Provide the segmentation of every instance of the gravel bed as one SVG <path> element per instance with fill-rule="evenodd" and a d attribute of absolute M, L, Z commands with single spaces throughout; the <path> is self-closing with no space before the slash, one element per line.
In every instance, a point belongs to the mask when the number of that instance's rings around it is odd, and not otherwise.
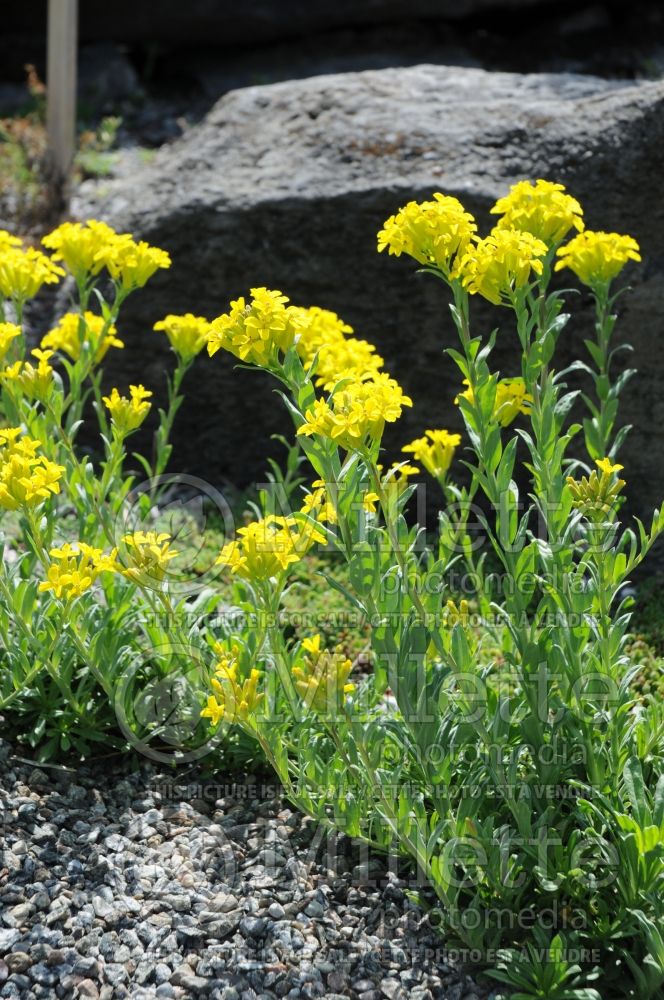
<path fill-rule="evenodd" d="M 422 911 L 406 897 L 407 883 L 390 869 L 386 860 L 364 852 L 345 837 L 323 837 L 317 826 L 287 805 L 276 786 L 253 776 L 237 782 L 225 776 L 204 783 L 191 772 L 183 777 L 143 763 L 127 773 L 117 758 L 74 770 L 34 766 L 0 740 L 0 998 L 180 998 L 200 996 L 233 1000 L 274 997 L 445 1000 L 482 1000 L 488 995 L 460 970 Z"/>

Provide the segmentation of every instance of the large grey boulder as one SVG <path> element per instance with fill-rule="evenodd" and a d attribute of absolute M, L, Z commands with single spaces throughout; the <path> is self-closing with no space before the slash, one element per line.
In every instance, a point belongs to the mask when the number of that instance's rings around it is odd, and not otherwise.
<path fill-rule="evenodd" d="M 542 177 L 562 181 L 583 202 L 589 227 L 631 233 L 641 242 L 645 263 L 629 272 L 635 291 L 621 303 L 620 336 L 634 343 L 639 376 L 624 393 L 624 419 L 636 425 L 623 456 L 640 513 L 664 497 L 664 285 L 662 172 L 664 144 L 664 83 L 631 84 L 564 75 L 517 75 L 422 65 L 414 68 L 331 76 L 236 91 L 221 99 L 204 122 L 131 177 L 82 192 L 76 207 L 79 215 L 93 214 L 170 250 L 174 267 L 129 301 L 123 333 L 130 349 L 118 354 L 114 378 L 159 386 L 168 357 L 152 323 L 168 311 L 193 311 L 213 317 L 226 309 L 228 301 L 257 284 L 280 289 L 300 304 L 317 304 L 338 311 L 363 337 L 376 342 L 388 365 L 411 393 L 416 404 L 387 440 L 399 445 L 429 426 L 461 427 L 452 399 L 460 386 L 456 366 L 442 352 L 454 339 L 445 288 L 429 276 L 415 275 L 413 262 L 376 254 L 376 233 L 385 218 L 410 198 L 423 198 L 438 190 L 458 196 L 488 230 L 490 205 L 517 179 Z M 181 413 L 177 465 L 208 476 L 245 482 L 261 473 L 272 432 L 289 427 L 267 377 L 234 370 L 229 356 L 202 359 L 189 379 L 189 398 Z M 504 325 L 494 356 L 494 365 L 507 375 L 517 372 L 518 353 L 509 313 L 474 302 L 478 329 Z M 592 315 L 587 295 L 573 302 L 581 311 L 563 334 L 561 364 L 585 353 L 582 340 Z"/>

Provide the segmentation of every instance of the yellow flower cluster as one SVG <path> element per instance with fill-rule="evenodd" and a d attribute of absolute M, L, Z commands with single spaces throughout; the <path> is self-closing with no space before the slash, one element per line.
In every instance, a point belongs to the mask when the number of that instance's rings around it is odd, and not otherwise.
<path fill-rule="evenodd" d="M 29 399 L 36 399 L 44 403 L 53 385 L 53 369 L 50 363 L 50 359 L 53 355 L 53 351 L 36 348 L 30 353 L 38 361 L 36 366 L 28 361 L 18 361 L 9 367 L 0 372 L 0 380 L 10 383 Z"/>
<path fill-rule="evenodd" d="M 311 638 L 303 640 L 302 646 L 306 653 L 302 666 L 292 666 L 292 673 L 295 679 L 295 686 L 302 698 L 306 707 L 318 713 L 326 713 L 338 711 L 346 695 L 355 691 L 355 684 L 347 682 L 352 669 L 352 663 L 339 648 L 332 652 L 321 650 L 321 635 L 316 635 Z"/>
<path fill-rule="evenodd" d="M 363 447 L 368 440 L 377 441 L 381 439 L 385 424 L 395 422 L 401 415 L 403 407 L 412 405 L 412 400 L 406 395 L 396 381 L 384 373 L 379 373 L 370 380 L 343 383 L 333 393 L 329 400 L 317 399 L 314 404 L 305 414 L 305 421 L 298 430 L 298 435 L 319 435 L 329 438 L 346 450 Z"/>
<path fill-rule="evenodd" d="M 295 333 L 286 305 L 288 298 L 280 292 L 258 287 L 251 289 L 251 299 L 248 303 L 243 296 L 232 302 L 230 311 L 212 321 L 208 338 L 208 352 L 212 357 L 219 349 L 225 349 L 243 361 L 260 366 L 269 367 L 278 361 L 278 353 L 287 351 L 293 343 Z"/>
<path fill-rule="evenodd" d="M 53 260 L 62 261 L 75 278 L 84 279 L 87 275 L 96 276 L 104 267 L 103 251 L 118 235 L 114 229 L 101 221 L 89 220 L 85 223 L 75 222 L 64 222 L 42 239 L 42 244 L 48 249 L 53 250 Z"/>
<path fill-rule="evenodd" d="M 0 253 L 8 249 L 20 247 L 22 246 L 22 240 L 5 230 L 0 228 Z"/>
<path fill-rule="evenodd" d="M 566 481 L 573 499 L 572 506 L 582 511 L 590 520 L 598 521 L 603 519 L 616 508 L 617 499 L 626 481 L 615 477 L 624 467 L 619 464 L 612 464 L 609 458 L 596 460 L 600 475 L 596 470 L 592 471 L 589 477 L 583 477 L 578 481 L 569 475 Z"/>
<path fill-rule="evenodd" d="M 157 270 L 170 267 L 171 261 L 168 253 L 143 241 L 137 242 L 128 234 L 118 234 L 111 226 L 96 220 L 89 220 L 85 223 L 65 222 L 42 239 L 43 245 L 54 251 L 53 259 L 62 260 L 77 280 L 81 281 L 98 274 L 105 266 L 116 284 L 126 292 L 142 287 Z"/>
<path fill-rule="evenodd" d="M 80 595 L 90 588 L 101 572 L 114 572 L 117 568 L 113 555 L 109 556 L 103 554 L 102 550 L 78 541 L 74 547 L 68 543 L 60 548 L 51 549 L 49 555 L 53 561 L 47 572 L 47 579 L 39 585 L 39 591 L 51 591 L 58 598 L 72 599 Z"/>
<path fill-rule="evenodd" d="M 496 202 L 490 213 L 502 216 L 495 229 L 509 229 L 528 233 L 550 246 L 560 243 L 573 227 L 581 233 L 584 228 L 582 208 L 578 201 L 566 192 L 564 185 L 539 179 L 534 184 L 528 181 L 521 181 L 511 186 L 509 194 Z"/>
<path fill-rule="evenodd" d="M 313 524 L 304 517 L 270 515 L 237 530 L 238 538 L 224 546 L 215 564 L 229 567 L 231 572 L 247 580 L 264 581 L 286 572 L 291 565 L 298 562 L 315 543 L 325 544 L 326 538 Z"/>
<path fill-rule="evenodd" d="M 528 284 L 533 274 L 541 275 L 543 271 L 542 257 L 546 256 L 547 250 L 546 244 L 529 233 L 506 229 L 494 229 L 490 235 L 472 244 L 456 265 L 453 276 L 472 294 L 479 294 L 496 305 L 510 304 L 514 291 Z"/>
<path fill-rule="evenodd" d="M 572 270 L 583 283 L 593 288 L 598 286 L 607 284 L 616 277 L 628 261 L 641 261 L 638 243 L 632 237 L 613 233 L 585 231 L 579 234 L 557 251 L 558 261 L 555 266 L 556 271 L 566 268 Z"/>
<path fill-rule="evenodd" d="M 113 388 L 110 396 L 103 397 L 103 401 L 110 413 L 113 425 L 120 436 L 125 436 L 136 430 L 144 421 L 150 409 L 151 405 L 148 401 L 152 395 L 151 391 L 147 390 L 141 385 L 130 385 L 130 398 L 121 396 L 117 388 Z"/>
<path fill-rule="evenodd" d="M 533 400 L 532 395 L 527 392 L 524 380 L 520 377 L 500 379 L 497 384 L 492 418 L 503 427 L 509 426 L 520 413 L 527 415 L 531 411 Z M 467 380 L 463 380 L 467 388 L 454 399 L 457 406 L 461 397 L 467 399 L 470 403 L 474 403 L 474 393 Z"/>
<path fill-rule="evenodd" d="M 180 553 L 170 548 L 171 536 L 167 533 L 135 531 L 124 535 L 121 540 L 120 553 L 120 563 L 117 568 L 126 578 L 142 583 L 161 582 L 166 575 L 170 561 Z"/>
<path fill-rule="evenodd" d="M 0 431 L 0 507 L 7 510 L 15 510 L 35 507 L 54 494 L 59 493 L 59 482 L 66 469 L 36 453 L 43 444 L 38 440 L 23 436 L 22 428 L 5 428 Z"/>
<path fill-rule="evenodd" d="M 347 335 L 353 333 L 352 327 L 348 326 L 333 312 L 315 307 L 307 308 L 291 306 L 287 310 L 296 335 L 295 346 L 305 366 L 309 366 L 318 354 L 318 358 L 314 382 L 329 392 L 343 377 L 358 380 L 370 378 L 383 367 L 384 361 L 377 353 L 375 346 L 366 341 Z"/>
<path fill-rule="evenodd" d="M 342 320 L 337 314 L 332 311 L 315 306 L 307 308 L 293 305 L 286 308 L 295 332 L 298 352 L 305 363 L 311 363 L 316 353 L 323 349 L 331 342 L 338 342 L 353 334 L 353 328 Z"/>
<path fill-rule="evenodd" d="M 144 286 L 149 279 L 160 269 L 168 269 L 171 265 L 171 258 L 166 251 L 152 246 L 144 241 L 136 242 L 128 235 L 122 234 L 110 241 L 100 252 L 99 257 L 118 286 L 127 292 Z"/>
<path fill-rule="evenodd" d="M 210 682 L 215 693 L 207 698 L 206 706 L 201 712 L 201 717 L 210 718 L 212 726 L 216 726 L 223 720 L 233 723 L 246 720 L 255 713 L 264 699 L 264 693 L 258 693 L 258 684 L 262 674 L 256 669 L 251 669 L 249 677 L 240 682 L 238 678 L 238 647 L 234 646 L 229 654 L 220 643 L 215 647 L 220 659 L 215 669 L 215 676 Z"/>
<path fill-rule="evenodd" d="M 416 439 L 401 449 L 404 453 L 413 455 L 415 461 L 421 462 L 424 467 L 434 478 L 441 479 L 445 476 L 452 462 L 455 451 L 462 439 L 459 434 L 450 433 L 445 429 L 426 430 L 424 436 Z"/>
<path fill-rule="evenodd" d="M 107 326 L 104 318 L 86 310 L 83 315 L 76 313 L 68 313 L 62 316 L 58 324 L 42 338 L 41 347 L 65 353 L 75 361 L 79 360 L 85 344 L 93 353 L 94 362 L 98 364 L 102 361 L 110 348 L 124 348 L 124 342 L 117 337 L 117 331 L 114 325 Z"/>
<path fill-rule="evenodd" d="M 0 322 L 0 362 L 4 361 L 13 341 L 21 335 L 21 331 L 20 327 L 12 323 L 4 322 Z"/>
<path fill-rule="evenodd" d="M 21 305 L 37 294 L 43 284 L 56 284 L 65 272 L 46 255 L 31 247 L 25 250 L 11 246 L 0 246 L 0 297 L 8 298 Z"/>
<path fill-rule="evenodd" d="M 449 276 L 456 257 L 464 254 L 477 230 L 476 222 L 456 198 L 435 193 L 432 200 L 419 203 L 412 201 L 387 220 L 378 235 L 378 249 L 380 253 L 387 248 L 389 253 L 396 256 L 406 253 L 422 264 L 436 267 Z"/>
<path fill-rule="evenodd" d="M 389 219 L 378 235 L 378 251 L 388 248 L 391 254 L 408 253 L 421 263 L 436 266 L 451 280 L 459 281 L 469 293 L 482 295 L 494 304 L 511 304 L 515 290 L 529 283 L 534 275 L 543 274 L 543 259 L 551 247 L 555 247 L 575 228 L 578 232 L 568 244 L 558 249 L 556 271 L 568 266 L 585 284 L 593 288 L 608 284 L 629 260 L 640 261 L 639 246 L 632 237 L 611 233 L 584 231 L 583 211 L 579 202 L 566 192 L 564 185 L 539 179 L 534 182 L 522 181 L 512 185 L 509 193 L 495 203 L 490 212 L 501 216 L 492 232 L 483 239 L 477 238 L 475 222 L 455 198 L 435 193 L 434 201 L 412 202 Z"/>
<path fill-rule="evenodd" d="M 207 342 L 211 327 L 211 323 L 204 318 L 189 313 L 182 315 L 170 314 L 155 324 L 153 329 L 158 332 L 164 332 L 173 350 L 183 362 L 188 362 L 198 355 Z"/>
<path fill-rule="evenodd" d="M 305 495 L 302 508 L 302 512 L 311 516 L 321 523 L 328 522 L 332 524 L 337 523 L 337 514 L 334 504 L 327 499 L 326 485 L 323 480 L 315 480 L 312 484 L 311 491 Z"/>

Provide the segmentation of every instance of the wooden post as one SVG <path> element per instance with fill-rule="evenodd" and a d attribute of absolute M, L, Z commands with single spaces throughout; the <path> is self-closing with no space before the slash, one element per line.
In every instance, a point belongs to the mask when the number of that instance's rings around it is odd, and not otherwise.
<path fill-rule="evenodd" d="M 50 156 L 54 183 L 63 201 L 67 203 L 70 175 L 75 152 L 76 126 L 77 35 L 78 31 L 78 0 L 48 0 L 47 90 L 47 124 Z"/>

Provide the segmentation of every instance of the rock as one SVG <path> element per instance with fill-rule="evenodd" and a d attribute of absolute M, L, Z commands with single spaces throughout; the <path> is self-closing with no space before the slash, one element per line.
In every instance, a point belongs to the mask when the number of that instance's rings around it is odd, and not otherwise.
<path fill-rule="evenodd" d="M 5 957 L 5 962 L 11 973 L 23 973 L 33 965 L 33 960 L 27 953 L 19 951 L 14 952 L 8 952 Z"/>
<path fill-rule="evenodd" d="M 14 927 L 24 927 L 28 920 L 35 912 L 35 906 L 31 903 L 22 903 L 12 908 L 7 915 L 11 920 Z"/>
<path fill-rule="evenodd" d="M 130 298 L 121 328 L 134 349 L 115 353 L 112 383 L 128 384 L 140 370 L 142 382 L 157 390 L 162 385 L 168 350 L 150 329 L 164 313 L 194 311 L 213 318 L 254 284 L 282 289 L 295 302 L 333 308 L 362 336 L 376 343 L 389 369 L 413 396 L 415 405 L 385 439 L 393 449 L 433 425 L 461 429 L 460 415 L 452 402 L 460 383 L 457 368 L 442 352 L 455 341 L 444 288 L 426 276 L 416 276 L 414 262 L 376 254 L 376 233 L 385 219 L 410 198 L 425 198 L 438 189 L 459 197 L 487 232 L 492 222 L 487 209 L 517 179 L 542 176 L 561 181 L 583 202 L 588 226 L 633 234 L 642 245 L 644 264 L 627 272 L 635 290 L 622 301 L 617 337 L 634 343 L 632 361 L 641 373 L 623 393 L 623 421 L 636 424 L 624 460 L 627 479 L 640 483 L 632 511 L 647 513 L 664 495 L 664 433 L 664 354 L 652 350 L 664 321 L 664 268 L 660 251 L 664 212 L 658 180 L 664 134 L 664 83 L 614 82 L 565 74 L 518 75 L 424 65 L 411 68 L 324 77 L 235 91 L 220 100 L 204 122 L 130 178 L 104 185 L 105 196 L 94 198 L 96 187 L 83 187 L 75 207 L 79 215 L 99 217 L 171 251 L 174 267 L 154 278 L 149 291 Z M 265 375 L 233 370 L 231 357 L 200 358 L 184 389 L 188 397 L 179 414 L 172 468 L 218 482 L 224 477 L 241 484 L 262 475 L 271 433 L 292 431 Z M 493 366 L 508 376 L 518 368 L 516 338 L 506 313 L 478 301 L 473 303 L 475 330 L 506 326 L 492 357 Z M 582 339 L 592 319 L 586 295 L 574 299 L 575 317 L 562 339 L 558 367 L 583 354 Z"/>
<path fill-rule="evenodd" d="M 301 0 L 256 0 L 247 8 L 227 0 L 191 0 L 185 8 L 175 0 L 161 0 L 158 19 L 151 16 L 149 9 L 126 0 L 115 0 L 111 8 L 99 0 L 87 0 L 80 10 L 80 36 L 83 41 L 105 41 L 109 38 L 124 42 L 161 42 L 182 44 L 201 43 L 208 45 L 216 43 L 229 46 L 296 37 L 341 27 L 368 24 L 386 24 L 417 19 L 457 20 L 491 10 L 506 10 L 524 7 L 544 6 L 548 0 L 409 0 L 372 0 L 360 4 L 353 0 L 319 0 L 314 4 Z M 19 4 L 7 10 L 7 25 L 3 24 L 3 32 L 32 34 L 43 28 L 31 10 L 32 17 Z"/>
<path fill-rule="evenodd" d="M 77 984 L 78 994 L 81 997 L 91 998 L 91 1000 L 96 1000 L 99 996 L 99 991 L 97 985 L 90 979 L 83 979 Z"/>
<path fill-rule="evenodd" d="M 0 928 L 0 954 L 4 954 L 10 950 L 12 946 L 21 936 L 19 931 L 15 929 L 10 929 Z"/>
<path fill-rule="evenodd" d="M 265 935 L 267 927 L 267 921 L 261 917 L 252 917 L 248 916 L 241 920 L 239 926 L 240 933 L 245 937 L 254 938 L 259 938 Z"/>

